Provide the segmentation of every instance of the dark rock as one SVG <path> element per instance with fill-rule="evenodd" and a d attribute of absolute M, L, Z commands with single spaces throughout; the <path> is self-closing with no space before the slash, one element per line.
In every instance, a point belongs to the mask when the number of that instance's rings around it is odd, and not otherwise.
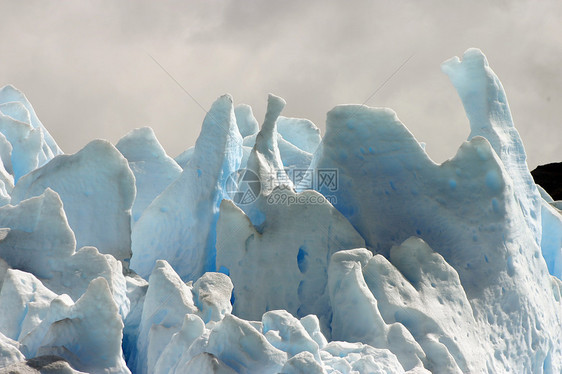
<path fill-rule="evenodd" d="M 535 182 L 545 189 L 548 193 L 555 201 L 562 200 L 562 161 L 557 163 L 552 163 L 538 166 L 535 170 L 531 171 L 532 176 Z"/>

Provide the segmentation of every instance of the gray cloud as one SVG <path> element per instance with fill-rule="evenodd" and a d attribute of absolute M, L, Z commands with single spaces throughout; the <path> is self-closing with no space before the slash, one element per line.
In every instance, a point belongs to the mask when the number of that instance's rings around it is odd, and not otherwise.
<path fill-rule="evenodd" d="M 101 137 L 115 142 L 132 128 L 151 125 L 168 152 L 174 156 L 194 143 L 205 113 L 166 76 L 147 54 L 153 55 L 207 109 L 217 96 L 230 92 L 236 101 L 251 104 L 260 122 L 263 118 L 267 92 L 274 92 L 288 101 L 284 115 L 309 118 L 323 128 L 327 110 L 340 103 L 362 103 L 412 53 L 414 58 L 366 105 L 392 107 L 420 141 L 426 142 L 429 154 L 439 163 L 452 156 L 469 132 L 468 124 L 453 88 L 439 69 L 440 62 L 474 46 L 483 50 L 506 89 L 516 124 L 526 145 L 530 165 L 562 160 L 561 94 L 562 73 L 561 4 L 556 1 L 533 2 L 441 1 L 280 1 L 157 1 L 124 1 L 60 2 L 48 1 L 0 2 L 0 13 L 4 15 L 0 28 L 3 44 L 0 54 L 0 85 L 11 83 L 25 92 L 43 121 L 65 152 L 75 152 L 92 139 Z"/>

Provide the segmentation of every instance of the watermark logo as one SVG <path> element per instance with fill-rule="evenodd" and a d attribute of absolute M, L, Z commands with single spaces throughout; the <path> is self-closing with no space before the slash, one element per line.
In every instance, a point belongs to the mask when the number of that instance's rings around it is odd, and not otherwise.
<path fill-rule="evenodd" d="M 302 190 L 329 190 L 331 193 L 337 191 L 339 187 L 338 169 L 332 168 L 307 169 L 287 168 L 286 169 L 280 170 L 270 173 L 266 181 L 262 181 L 263 185 L 261 187 L 266 186 L 271 190 L 280 183 L 292 181 L 292 184 Z"/>
<path fill-rule="evenodd" d="M 266 200 L 269 205 L 284 205 L 288 206 L 295 205 L 306 205 L 325 204 L 327 201 L 333 205 L 337 203 L 337 197 L 334 195 L 310 194 L 300 193 L 302 194 L 297 194 L 288 189 L 281 186 L 273 190 L 271 194 L 268 195 Z"/>
<path fill-rule="evenodd" d="M 239 169 L 228 176 L 225 186 L 225 190 L 228 196 L 237 204 L 244 205 L 253 203 L 258 197 L 261 191 L 261 183 L 258 175 L 250 169 Z"/>
<path fill-rule="evenodd" d="M 297 186 L 297 185 L 303 189 L 314 189 L 315 185 L 314 182 L 313 174 L 308 174 L 308 169 L 291 169 L 288 174 L 290 177 L 294 185 Z"/>
<path fill-rule="evenodd" d="M 288 193 L 291 184 L 294 186 L 298 186 L 300 190 L 321 190 L 332 192 L 337 191 L 339 186 L 338 170 L 333 168 L 307 169 L 288 168 L 273 171 L 262 176 L 262 181 L 259 175 L 249 169 L 240 169 L 230 174 L 227 179 L 225 185 L 225 189 L 227 196 L 238 205 L 245 205 L 250 204 L 257 200 L 261 193 L 268 196 L 267 201 L 270 204 L 280 204 L 284 205 L 303 204 L 321 204 L 327 201 L 333 204 L 337 202 L 336 196 L 324 194 L 319 197 L 302 196 L 292 195 Z"/>
<path fill-rule="evenodd" d="M 318 169 L 317 172 L 318 188 L 319 190 L 324 187 L 333 192 L 338 189 L 338 174 L 337 169 Z"/>

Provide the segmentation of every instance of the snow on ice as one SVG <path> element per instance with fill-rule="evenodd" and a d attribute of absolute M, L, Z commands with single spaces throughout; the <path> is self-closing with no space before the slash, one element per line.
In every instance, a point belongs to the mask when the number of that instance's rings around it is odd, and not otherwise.
<path fill-rule="evenodd" d="M 197 143 L 174 159 L 167 155 L 150 127 L 132 130 L 115 145 L 96 139 L 74 155 L 64 155 L 23 94 L 11 85 L 0 89 L 0 372 L 40 372 L 38 368 L 71 373 L 430 373 L 561 373 L 562 367 L 562 217 L 551 197 L 533 182 L 527 166 L 523 143 L 515 127 L 501 83 L 480 51 L 473 48 L 441 65 L 462 100 L 472 131 L 453 158 L 437 165 L 391 109 L 341 104 L 328 112 L 325 136 L 309 120 L 283 117 L 284 100 L 271 94 L 261 129 L 249 105 L 236 105 L 228 94 L 217 99 L 206 116 Z"/>

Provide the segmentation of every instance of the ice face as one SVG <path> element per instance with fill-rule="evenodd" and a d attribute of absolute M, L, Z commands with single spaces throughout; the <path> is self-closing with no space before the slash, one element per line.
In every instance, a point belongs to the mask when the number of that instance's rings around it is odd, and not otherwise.
<path fill-rule="evenodd" d="M 11 339 L 0 333 L 0 367 L 7 367 L 12 364 L 25 360 L 25 356 L 19 350 L 20 346 L 18 342 Z"/>
<path fill-rule="evenodd" d="M 9 203 L 11 199 L 10 195 L 13 189 L 14 185 L 13 166 L 12 168 L 11 156 L 13 148 L 10 143 L 2 133 L 0 133 L 0 206 L 2 206 Z"/>
<path fill-rule="evenodd" d="M 174 158 L 174 159 L 179 166 L 183 169 L 186 165 L 192 156 L 195 149 L 194 146 L 190 147 Z"/>
<path fill-rule="evenodd" d="M 189 313 L 195 313 L 196 309 L 190 287 L 184 284 L 178 275 L 167 262 L 160 260 L 157 263 L 149 279 L 149 286 L 144 301 L 137 342 L 137 362 L 129 362 L 129 366 L 134 367 L 137 373 L 148 373 L 148 359 L 150 347 L 150 341 L 153 340 L 151 348 L 164 349 L 163 343 L 165 339 L 160 339 L 157 345 L 156 340 L 151 332 L 154 326 L 161 326 L 168 329 L 168 339 L 182 326 L 184 316 Z"/>
<path fill-rule="evenodd" d="M 9 269 L 5 275 L 4 279 L 3 286 L 0 292 L 0 305 L 6 308 L 0 316 L 0 330 L 5 337 L 13 339 L 17 341 L 26 336 L 29 331 L 36 327 L 47 315 L 50 302 L 58 296 L 42 284 L 33 274 L 17 270 Z"/>
<path fill-rule="evenodd" d="M 311 190 L 297 195 L 292 189 L 281 160 L 279 138 L 276 129 L 279 114 L 285 105 L 284 101 L 271 94 L 268 101 L 268 109 L 262 129 L 256 136 L 256 141 L 248 160 L 248 172 L 258 176 L 263 183 L 254 200 L 247 204 L 241 201 L 238 207 L 231 201 L 223 201 L 217 226 L 217 269 L 228 273 L 234 284 L 234 314 L 246 319 L 259 319 L 264 312 L 273 309 L 286 309 L 300 318 L 312 313 L 319 316 L 323 331 L 329 334 L 328 322 L 331 317 L 327 288 L 327 272 L 329 256 L 339 250 L 364 246 L 364 241 L 345 219 L 341 216 L 325 198 Z M 256 282 L 263 284 L 260 288 L 251 287 Z"/>
<path fill-rule="evenodd" d="M 119 140 L 116 147 L 123 155 L 127 160 L 132 171 L 135 177 L 136 195 L 132 209 L 132 226 L 139 219 L 146 207 L 170 185 L 174 181 L 178 178 L 182 171 L 178 164 L 171 158 L 167 156 L 151 128 L 143 127 L 132 131 Z"/>
<path fill-rule="evenodd" d="M 377 348 L 388 349 L 394 353 L 402 366 L 406 370 L 424 366 L 426 359 L 425 353 L 409 332 L 403 325 L 396 323 L 387 325 L 383 319 L 378 308 L 377 301 L 369 290 L 362 275 L 362 268 L 373 255 L 365 249 L 356 249 L 347 251 L 340 251 L 332 256 L 329 271 L 329 287 L 331 304 L 333 309 L 333 317 L 331 322 L 332 334 L 332 339 L 353 342 L 362 342 Z"/>
<path fill-rule="evenodd" d="M 0 256 L 12 267 L 32 273 L 38 276 L 47 278 L 52 277 L 51 267 L 57 265 L 58 260 L 72 255 L 76 247 L 75 237 L 67 221 L 62 202 L 58 194 L 51 189 L 47 189 L 42 195 L 25 200 L 15 206 L 9 205 L 0 208 L 0 226 L 11 229 L 2 242 L 0 248 Z"/>
<path fill-rule="evenodd" d="M 232 306 L 230 300 L 233 288 L 233 285 L 229 277 L 221 273 L 211 272 L 207 272 L 193 284 L 194 301 L 199 310 L 199 315 L 205 323 L 217 322 L 223 319 L 226 314 L 230 314 L 232 310 Z"/>
<path fill-rule="evenodd" d="M 5 149 L 3 153 L 10 153 L 10 163 L 13 173 L 13 177 L 16 182 L 22 176 L 33 170 L 39 166 L 39 159 L 42 159 L 43 163 L 46 161 L 46 155 L 39 155 L 42 151 L 41 147 L 43 140 L 43 135 L 40 129 L 33 128 L 29 123 L 21 122 L 11 117 L 0 112 L 0 130 L 11 147 L 11 152 Z"/>
<path fill-rule="evenodd" d="M 310 164 L 312 158 L 312 154 L 318 146 L 321 140 L 319 129 L 310 120 L 279 116 L 275 122 L 277 146 L 278 146 L 280 158 L 285 169 L 294 170 L 306 170 Z M 244 138 L 244 145 L 250 147 L 255 145 L 257 137 L 257 132 Z"/>
<path fill-rule="evenodd" d="M 285 169 L 293 169 L 306 170 L 310 164 L 312 158 L 312 154 L 304 151 L 283 138 L 279 132 L 276 136 L 280 158 Z M 244 138 L 244 147 L 251 151 L 256 142 L 257 134 L 255 134 Z M 242 167 L 246 168 L 246 163 L 242 162 Z"/>
<path fill-rule="evenodd" d="M 246 319 L 258 319 L 269 309 L 286 309 L 295 316 L 302 317 L 312 313 L 320 318 L 324 332 L 328 332 L 328 322 L 331 317 L 327 288 L 327 273 L 329 256 L 340 250 L 364 246 L 364 241 L 343 216 L 318 194 L 312 191 L 307 191 L 298 195 L 290 190 L 274 190 L 280 197 L 276 205 L 273 199 L 276 195 L 270 196 L 271 204 L 265 198 L 262 207 L 265 218 L 261 231 L 256 230 L 247 216 L 230 201 L 223 201 L 217 229 L 217 267 L 228 273 L 234 284 L 234 313 Z M 300 199 L 309 201 L 309 204 L 290 204 L 281 202 L 281 198 L 287 201 Z M 252 286 L 257 283 L 263 285 L 258 288 Z"/>
<path fill-rule="evenodd" d="M 106 280 L 102 278 L 97 278 L 91 282 L 87 290 L 81 298 L 74 303 L 68 300 L 58 299 L 53 300 L 47 317 L 23 339 L 24 349 L 28 357 L 54 355 L 62 357 L 70 363 L 76 369 L 92 373 L 130 373 L 122 356 L 121 346 L 123 323 Z M 103 325 L 103 329 L 98 328 Z"/>
<path fill-rule="evenodd" d="M 259 130 L 259 125 L 256 119 L 253 114 L 252 109 L 249 105 L 243 104 L 238 104 L 234 109 L 237 125 L 240 133 L 243 138 L 256 134 Z"/>
<path fill-rule="evenodd" d="M 174 182 L 148 206 L 133 228 L 132 237 L 133 256 L 131 260 L 131 268 L 145 278 L 149 276 L 157 260 L 162 259 L 168 260 L 184 280 L 195 280 L 205 272 L 215 268 L 215 256 L 216 224 L 220 202 L 227 197 L 224 188 L 227 177 L 238 169 L 242 155 L 242 140 L 236 124 L 231 97 L 226 95 L 216 101 L 205 118 L 202 130 L 195 147 L 193 154 L 178 179 Z"/>
<path fill-rule="evenodd" d="M 279 133 L 284 139 L 303 151 L 311 154 L 315 152 L 321 141 L 320 131 L 315 124 L 310 121 L 311 120 L 296 118 L 290 118 L 282 116 L 279 116 L 277 123 L 277 129 Z"/>
<path fill-rule="evenodd" d="M 143 308 L 147 290 L 148 288 L 148 282 L 139 276 L 135 274 L 130 273 L 126 278 L 127 293 L 126 294 L 127 298 L 130 302 L 130 310 L 125 319 L 124 318 L 123 343 L 123 351 L 128 367 L 135 368 L 137 360 L 137 342 L 139 334 L 139 328 L 141 321 Z"/>
<path fill-rule="evenodd" d="M 11 145 L 10 163 L 3 156 L 3 161 L 8 170 L 13 176 L 15 181 L 32 170 L 43 165 L 55 156 L 63 153 L 47 130 L 38 119 L 31 105 L 24 94 L 11 85 L 7 85 L 0 89 L 0 131 Z M 2 153 L 7 153 L 9 152 L 4 145 Z"/>
<path fill-rule="evenodd" d="M 180 330 L 174 334 L 159 357 L 154 369 L 155 373 L 160 373 L 162 374 L 176 372 L 177 365 L 180 361 L 184 352 L 186 352 L 196 339 L 203 335 L 205 331 L 205 324 L 201 318 L 194 314 L 186 314 Z"/>
<path fill-rule="evenodd" d="M 336 208 L 345 215 L 364 238 L 370 251 L 388 256 L 393 245 L 399 245 L 410 236 L 420 236 L 458 272 L 465 292 L 479 323 L 489 324 L 491 319 L 513 336 L 518 336 L 515 351 L 531 349 L 523 336 L 529 328 L 513 323 L 514 301 L 518 299 L 515 310 L 542 324 L 558 324 L 559 315 L 553 310 L 546 315 L 534 312 L 547 299 L 556 306 L 550 289 L 547 269 L 537 244 L 514 192 L 515 188 L 501 161 L 485 139 L 478 136 L 462 145 L 455 157 L 439 166 L 430 160 L 418 143 L 391 111 L 348 106 L 338 107 L 328 114 L 327 132 L 312 164 L 316 168 L 338 168 L 339 174 Z M 516 371 L 533 364 L 534 360 L 515 360 L 512 351 L 498 350 L 496 355 L 500 358 L 491 362 L 490 367 L 511 366 Z M 555 335 L 533 342 L 540 347 L 542 360 L 547 358 L 551 349 L 556 349 L 558 339 Z M 520 279 L 536 279 L 533 286 Z M 325 194 L 330 193 L 327 186 L 319 190 Z M 371 174 L 376 178 L 364 178 Z"/>
<path fill-rule="evenodd" d="M 260 131 L 257 135 L 253 148 L 248 160 L 247 168 L 256 174 L 262 182 L 262 194 L 268 195 L 275 186 L 289 183 L 289 179 L 284 174 L 284 166 L 281 158 L 277 141 L 277 135 L 276 122 L 286 103 L 283 99 L 269 93 L 267 110 L 264 122 Z M 263 181 L 271 181 L 271 183 L 263 183 Z"/>
<path fill-rule="evenodd" d="M 263 326 L 263 333 L 267 340 L 275 347 L 289 354 L 289 358 L 303 352 L 310 352 L 315 360 L 320 361 L 319 345 L 314 341 L 306 330 L 298 320 L 285 310 L 273 310 L 263 314 L 262 320 Z"/>
<path fill-rule="evenodd" d="M 7 85 L 0 89 L 0 103 L 5 111 L 8 107 L 7 115 L 13 115 L 16 120 L 24 120 L 21 122 L 29 123 L 33 128 L 40 129 L 44 137 L 44 143 L 42 146 L 42 151 L 48 159 L 63 153 L 56 143 L 54 139 L 40 121 L 30 103 L 23 93 L 11 85 Z"/>
<path fill-rule="evenodd" d="M 63 203 L 68 222 L 75 234 L 78 247 L 87 246 L 95 246 L 100 252 L 111 254 L 120 261 L 131 258 L 131 246 L 130 231 L 131 209 L 135 195 L 135 180 L 126 160 L 112 144 L 102 140 L 94 140 L 76 154 L 58 156 L 46 165 L 31 172 L 19 180 L 12 194 L 12 204 L 18 203 L 25 199 L 42 194 L 46 188 L 50 188 L 58 193 Z"/>
<path fill-rule="evenodd" d="M 200 347 L 204 351 L 212 354 L 222 359 L 224 363 L 229 366 L 237 372 L 259 373 L 275 373 L 279 372 L 287 358 L 286 353 L 276 348 L 268 342 L 266 338 L 248 322 L 240 319 L 232 315 L 228 315 L 211 330 L 205 345 Z M 198 350 L 189 353 L 194 356 Z"/>
<path fill-rule="evenodd" d="M 559 279 L 562 279 L 562 216 L 561 211 L 556 209 L 552 204 L 550 204 L 543 199 L 541 199 L 541 224 L 542 228 L 541 245 L 542 254 L 546 261 L 550 273 Z"/>
<path fill-rule="evenodd" d="M 471 305 L 466 296 L 456 271 L 451 267 L 421 239 L 412 237 L 399 246 L 392 247 L 389 261 L 381 255 L 374 256 L 363 268 L 363 275 L 366 283 L 376 300 L 384 320 L 388 323 L 398 322 L 407 327 L 427 355 L 428 365 L 433 372 L 477 372 L 485 369 L 485 357 L 490 356 L 491 346 L 480 334 L 472 313 Z M 458 341 L 458 336 L 463 336 L 462 340 Z M 397 286 L 400 291 L 395 293 Z M 440 337 L 437 341 L 434 336 Z"/>
<path fill-rule="evenodd" d="M 470 139 L 476 136 L 483 136 L 488 140 L 499 157 L 511 178 L 514 186 L 514 193 L 529 228 L 534 235 L 537 243 L 541 241 L 540 208 L 540 196 L 526 163 L 526 155 L 523 144 L 518 132 L 515 128 L 505 93 L 501 83 L 489 66 L 487 59 L 481 51 L 473 48 L 466 51 L 463 56 L 462 61 L 457 57 L 450 59 L 442 64 L 442 69 L 449 77 L 456 89 L 463 103 L 471 128 Z"/>
<path fill-rule="evenodd" d="M 89 285 L 90 281 L 100 276 L 106 278 L 122 316 L 127 315 L 129 308 L 129 301 L 125 294 L 126 290 L 125 279 L 122 273 L 122 265 L 113 256 L 101 254 L 95 247 L 84 247 L 76 251 L 76 241 L 73 233 L 68 224 L 62 202 L 58 194 L 48 187 L 42 195 L 25 200 L 15 206 L 8 205 L 0 208 L 0 225 L 8 229 L 0 245 L 0 255 L 10 267 L 34 274 L 51 290 L 58 294 L 66 293 L 76 300 L 84 293 Z"/>

